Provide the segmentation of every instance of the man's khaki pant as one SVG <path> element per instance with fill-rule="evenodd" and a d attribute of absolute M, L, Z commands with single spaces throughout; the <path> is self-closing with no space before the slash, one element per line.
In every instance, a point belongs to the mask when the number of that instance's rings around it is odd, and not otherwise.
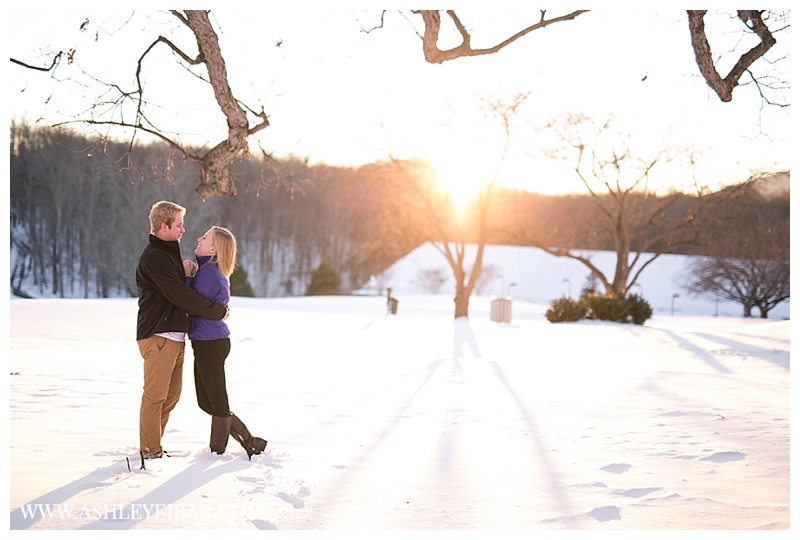
<path fill-rule="evenodd" d="M 159 336 L 151 337 L 137 341 L 144 363 L 144 383 L 140 411 L 140 450 L 147 455 L 160 455 L 162 451 L 161 440 L 170 414 L 179 400 L 181 393 L 185 343 L 172 340 Z"/>

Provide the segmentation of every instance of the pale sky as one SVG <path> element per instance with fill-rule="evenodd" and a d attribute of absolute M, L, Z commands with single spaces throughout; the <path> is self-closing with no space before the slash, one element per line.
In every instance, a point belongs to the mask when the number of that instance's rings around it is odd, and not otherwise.
<path fill-rule="evenodd" d="M 395 157 L 421 157 L 486 176 L 498 166 L 502 127 L 480 110 L 480 97 L 506 99 L 518 92 L 531 92 L 514 124 L 510 153 L 500 170 L 500 180 L 535 191 L 548 192 L 579 188 L 572 177 L 539 154 L 544 141 L 535 128 L 550 118 L 569 112 L 616 116 L 619 128 L 631 133 L 641 147 L 692 146 L 705 152 L 707 160 L 700 172 L 706 183 L 744 181 L 752 169 L 789 169 L 789 110 L 763 106 L 752 86 L 736 89 L 732 103 L 722 104 L 701 79 L 691 49 L 684 10 L 598 10 L 530 34 L 496 54 L 433 65 L 426 63 L 414 26 L 421 29 L 421 20 L 410 12 L 387 12 L 384 28 L 363 32 L 379 23 L 379 12 L 336 8 L 288 8 L 260 7 L 248 10 L 213 10 L 234 94 L 251 108 L 264 107 L 272 123 L 251 142 L 279 155 L 308 156 L 311 163 L 354 165 Z M 11 56 L 42 66 L 48 62 L 37 53 L 77 48 L 74 65 L 61 64 L 56 74 L 61 79 L 80 78 L 80 68 L 131 89 L 137 59 L 160 32 L 194 55 L 191 35 L 168 13 L 152 11 L 55 10 L 10 11 L 8 41 Z M 166 47 L 160 46 L 147 57 L 144 69 L 148 97 L 164 106 L 155 118 L 165 129 L 195 134 L 190 140 L 215 144 L 224 137 L 224 120 L 208 88 L 177 67 Z M 9 115 L 22 113 L 55 119 L 84 110 L 97 93 L 79 83 L 51 81 L 49 76 L 10 66 Z M 473 46 L 485 46 L 538 18 L 538 9 L 458 10 L 464 22 L 475 29 Z M 77 29 L 88 16 L 88 31 L 81 33 Z"/>

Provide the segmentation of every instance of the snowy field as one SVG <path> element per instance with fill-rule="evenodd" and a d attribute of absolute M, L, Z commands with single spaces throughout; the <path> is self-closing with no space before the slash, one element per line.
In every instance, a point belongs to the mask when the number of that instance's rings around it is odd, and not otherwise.
<path fill-rule="evenodd" d="M 194 402 L 191 347 L 187 348 L 183 396 L 169 423 L 163 444 L 172 457 L 147 462 L 147 470 L 138 470 L 138 418 L 142 363 L 134 341 L 136 299 L 12 299 L 10 303 L 10 474 L 10 529 L 15 530 L 196 530 L 200 529 L 350 531 L 366 539 L 365 531 L 492 531 L 495 536 L 529 537 L 535 531 L 573 535 L 686 529 L 723 532 L 725 537 L 788 537 L 790 526 L 790 321 L 659 312 L 643 326 L 590 322 L 552 325 L 543 317 L 547 304 L 515 299 L 509 325 L 489 321 L 489 296 L 472 298 L 470 319 L 454 321 L 451 295 L 402 294 L 397 316 L 387 315 L 383 296 L 231 300 L 232 353 L 228 361 L 230 404 L 256 434 L 270 440 L 266 453 L 249 460 L 233 440 L 223 457 L 208 451 L 209 421 Z"/>

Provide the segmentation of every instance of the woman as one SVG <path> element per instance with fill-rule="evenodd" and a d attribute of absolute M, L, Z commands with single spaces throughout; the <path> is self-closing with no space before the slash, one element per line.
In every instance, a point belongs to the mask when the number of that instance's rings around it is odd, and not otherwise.
<path fill-rule="evenodd" d="M 266 440 L 252 436 L 243 422 L 230 411 L 227 392 L 224 363 L 230 351 L 229 329 L 224 321 L 213 320 L 190 314 L 190 337 L 195 359 L 194 372 L 197 399 L 199 407 L 212 417 L 210 447 L 212 452 L 223 454 L 226 448 L 229 433 L 241 444 L 250 458 L 254 455 L 263 452 L 267 444 Z M 227 305 L 230 297 L 229 278 L 234 269 L 236 254 L 236 242 L 232 232 L 222 227 L 214 226 L 198 239 L 198 244 L 195 250 L 197 265 L 186 265 L 187 272 L 194 270 L 193 275 L 187 277 L 187 281 L 194 290 L 212 301 Z"/>

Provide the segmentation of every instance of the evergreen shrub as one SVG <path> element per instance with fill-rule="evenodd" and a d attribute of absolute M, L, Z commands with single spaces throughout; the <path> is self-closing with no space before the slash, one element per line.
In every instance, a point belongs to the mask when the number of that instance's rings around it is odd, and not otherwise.
<path fill-rule="evenodd" d="M 248 274 L 244 268 L 240 265 L 236 264 L 233 272 L 230 277 L 230 293 L 232 296 L 249 297 L 254 297 L 255 295 L 254 291 L 250 283 L 249 284 Z"/>
<path fill-rule="evenodd" d="M 552 323 L 565 322 L 574 322 L 585 318 L 587 313 L 587 306 L 583 299 L 576 301 L 566 297 L 562 297 L 552 302 L 550 307 L 545 314 L 548 321 Z"/>
<path fill-rule="evenodd" d="M 328 260 L 323 260 L 320 264 L 318 268 L 312 271 L 311 281 L 306 290 L 305 296 L 326 295 L 337 295 L 340 293 L 341 279 L 339 275 Z"/>
<path fill-rule="evenodd" d="M 574 322 L 582 319 L 601 320 L 623 323 L 630 323 L 641 325 L 647 320 L 652 317 L 653 311 L 649 303 L 642 297 L 638 295 L 625 296 L 625 295 L 589 293 L 576 301 L 563 297 L 553 301 L 545 315 L 550 323 L 563 322 Z"/>
<path fill-rule="evenodd" d="M 626 297 L 629 305 L 631 320 L 632 324 L 643 325 L 645 321 L 651 318 L 653 314 L 653 310 L 648 301 L 638 295 L 634 294 Z"/>
<path fill-rule="evenodd" d="M 588 309 L 588 319 L 604 320 L 614 322 L 627 323 L 629 320 L 630 309 L 625 297 L 614 294 L 608 294 L 602 295 L 596 294 L 592 294 L 587 297 Z"/>

